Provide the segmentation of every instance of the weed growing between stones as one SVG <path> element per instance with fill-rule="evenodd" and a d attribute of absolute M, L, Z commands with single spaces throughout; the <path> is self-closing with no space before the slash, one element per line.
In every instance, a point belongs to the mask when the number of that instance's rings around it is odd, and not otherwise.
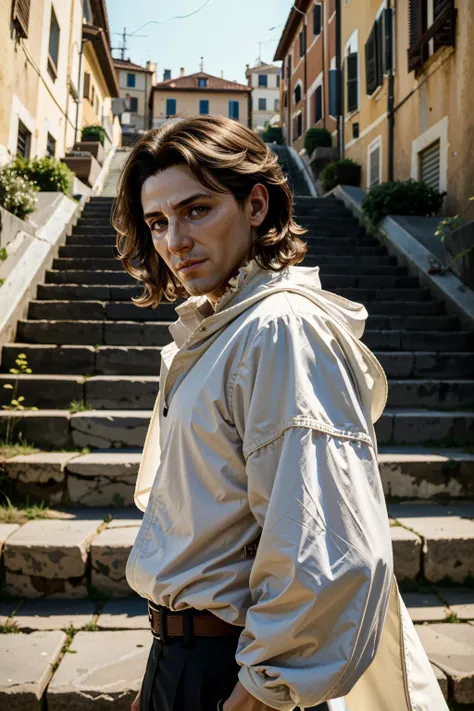
<path fill-rule="evenodd" d="M 21 375 L 32 374 L 31 368 L 29 368 L 26 354 L 20 353 L 15 361 L 17 368 L 10 368 L 9 372 L 16 377 L 13 384 L 7 383 L 3 385 L 4 389 L 13 391 L 10 403 L 1 407 L 6 410 L 23 411 L 26 409 L 38 411 L 38 407 L 28 407 L 23 404 L 25 400 L 24 396 L 18 396 L 18 388 Z M 2 438 L 5 445 L 11 445 L 13 441 L 13 433 L 15 428 L 22 418 L 10 416 L 4 426 L 4 432 L 2 432 Z M 22 437 L 21 432 L 19 436 L 20 442 Z"/>
<path fill-rule="evenodd" d="M 4 494 L 7 503 L 0 505 L 0 523 L 25 523 L 26 521 L 49 518 L 49 507 L 43 502 L 33 505 L 29 505 L 28 496 L 26 506 L 18 507 L 12 503 L 9 497 Z"/>
<path fill-rule="evenodd" d="M 70 412 L 75 413 L 94 410 L 92 406 L 86 404 L 82 399 L 82 401 L 76 400 L 74 400 L 70 402 L 69 408 Z"/>

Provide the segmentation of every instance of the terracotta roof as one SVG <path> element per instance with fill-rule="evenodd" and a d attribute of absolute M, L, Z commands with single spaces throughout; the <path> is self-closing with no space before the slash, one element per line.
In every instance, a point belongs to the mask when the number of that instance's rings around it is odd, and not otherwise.
<path fill-rule="evenodd" d="M 121 69 L 125 70 L 129 69 L 133 70 L 138 71 L 153 73 L 153 70 L 148 69 L 139 65 L 133 63 L 127 60 L 122 60 L 117 58 L 113 58 L 113 62 L 116 69 L 120 70 Z"/>
<path fill-rule="evenodd" d="M 310 4 L 310 0 L 296 0 L 295 4 L 296 10 L 292 7 L 291 9 L 281 36 L 273 60 L 283 60 L 294 37 L 297 30 L 298 30 L 302 20 L 302 15 L 297 10 L 306 13 Z"/>
<path fill-rule="evenodd" d="M 190 75 L 174 78 L 157 83 L 152 89 L 161 91 L 166 90 L 174 91 L 178 90 L 213 91 L 224 91 L 247 92 L 252 91 L 249 86 L 219 78 L 203 72 L 198 72 Z M 207 87 L 198 87 L 198 78 L 207 78 Z"/>

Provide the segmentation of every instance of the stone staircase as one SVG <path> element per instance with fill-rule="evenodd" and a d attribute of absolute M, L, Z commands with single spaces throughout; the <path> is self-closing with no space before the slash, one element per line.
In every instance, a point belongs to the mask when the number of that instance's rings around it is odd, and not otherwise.
<path fill-rule="evenodd" d="M 112 693 L 117 709 L 128 709 L 142 672 L 148 639 L 142 601 L 131 597 L 125 578 L 125 564 L 142 516 L 133 506 L 133 492 L 144 438 L 159 383 L 160 348 L 170 341 L 168 325 L 174 318 L 174 304 L 164 303 L 155 310 L 136 308 L 130 299 L 141 291 L 114 256 L 115 235 L 109 221 L 113 197 L 93 197 L 30 304 L 27 318 L 19 323 L 16 342 L 2 347 L 0 382 L 0 404 L 8 404 L 10 392 L 1 385 L 14 382 L 9 370 L 23 353 L 33 373 L 19 376 L 19 394 L 38 411 L 0 411 L 0 422 L 12 416 L 18 417 L 16 433 L 40 451 L 11 458 L 3 466 L 16 495 L 51 504 L 51 517 L 17 524 L 0 524 L 0 550 L 2 554 L 3 600 L 0 604 L 0 624 L 17 626 L 25 635 L 8 635 L 12 660 L 23 652 L 20 639 L 33 629 L 41 647 L 48 634 L 48 659 L 56 664 L 68 643 L 60 629 L 72 624 L 85 630 L 74 636 L 76 659 L 65 658 L 46 690 L 44 669 L 38 661 L 42 683 L 29 693 L 39 699 L 46 694 L 48 711 L 61 708 L 73 685 L 79 700 L 69 708 L 82 708 L 80 698 L 93 691 L 76 680 L 87 657 L 92 630 L 127 629 L 127 644 L 139 648 L 119 690 Z M 369 317 L 363 340 L 381 361 L 390 383 L 387 409 L 377 425 L 380 468 L 389 507 L 396 573 L 400 583 L 416 591 L 411 599 L 417 622 L 439 622 L 425 641 L 430 650 L 437 634 L 444 648 L 474 649 L 474 594 L 463 586 L 474 574 L 474 380 L 474 336 L 462 328 L 456 315 L 450 314 L 365 231 L 338 199 L 310 198 L 299 174 L 289 175 L 298 194 L 294 207 L 299 222 L 309 228 L 306 265 L 320 265 L 323 287 L 367 306 Z M 435 666 L 446 695 L 462 704 L 474 702 L 474 670 L 459 675 L 438 659 Z M 127 656 L 121 642 L 106 658 L 115 664 Z M 93 645 L 110 644 L 110 631 L 94 632 Z M 0 677 L 0 708 L 30 708 L 25 706 L 3 706 L 2 688 L 11 686 Z M 463 640 L 450 641 L 450 627 L 456 627 Z M 290 158 L 282 153 L 288 172 L 294 170 Z M 463 624 L 447 625 L 454 618 Z M 47 596 L 55 600 L 30 600 Z"/>

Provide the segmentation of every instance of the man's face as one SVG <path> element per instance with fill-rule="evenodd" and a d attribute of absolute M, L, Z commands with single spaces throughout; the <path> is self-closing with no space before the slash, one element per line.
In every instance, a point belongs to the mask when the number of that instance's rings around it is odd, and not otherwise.
<path fill-rule="evenodd" d="M 141 199 L 145 220 L 150 229 L 155 249 L 190 295 L 205 295 L 214 303 L 224 292 L 228 281 L 248 259 L 255 232 L 254 228 L 263 222 L 268 210 L 268 193 L 264 185 L 258 184 L 253 189 L 242 210 L 231 193 L 223 194 L 213 192 L 198 182 L 187 165 L 175 165 L 149 177 L 142 186 Z"/>

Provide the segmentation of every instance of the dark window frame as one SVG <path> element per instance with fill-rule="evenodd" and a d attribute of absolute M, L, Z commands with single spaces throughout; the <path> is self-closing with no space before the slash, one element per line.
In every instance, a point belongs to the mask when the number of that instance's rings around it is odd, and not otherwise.
<path fill-rule="evenodd" d="M 167 98 L 166 101 L 166 118 L 168 119 L 176 115 L 177 105 L 177 100 L 173 98 Z M 168 102 L 174 102 L 174 112 L 168 111 Z"/>
<path fill-rule="evenodd" d="M 138 113 L 138 97 L 130 97 L 130 112 L 135 114 Z"/>
<path fill-rule="evenodd" d="M 429 58 L 429 42 L 434 39 L 434 54 L 445 45 L 455 47 L 455 36 L 457 11 L 454 0 L 433 0 L 434 14 L 432 25 L 428 26 L 427 13 L 427 0 L 409 0 L 409 47 L 407 51 L 408 57 L 408 72 L 420 70 Z"/>
<path fill-rule="evenodd" d="M 347 113 L 353 113 L 359 109 L 358 92 L 358 52 L 354 52 L 347 55 L 346 60 L 347 69 L 346 73 L 347 81 L 346 85 L 347 87 Z"/>
<path fill-rule="evenodd" d="M 301 84 L 297 84 L 294 88 L 293 92 L 293 96 L 295 105 L 299 103 L 302 99 L 302 93 Z"/>
<path fill-rule="evenodd" d="M 59 51 L 61 35 L 60 26 L 53 5 L 51 5 L 50 26 L 49 36 L 47 68 L 49 74 L 53 81 L 55 81 L 58 75 Z"/>
<path fill-rule="evenodd" d="M 322 84 L 315 89 L 314 95 L 314 124 L 318 123 L 323 117 L 323 109 L 322 88 Z"/>
<path fill-rule="evenodd" d="M 202 115 L 209 115 L 209 100 L 207 99 L 201 99 L 199 102 L 199 114 Z M 207 110 L 205 111 L 203 111 L 203 104 L 207 104 Z"/>
<path fill-rule="evenodd" d="M 136 74 L 134 73 L 127 73 L 127 88 L 136 88 Z M 130 79 L 133 78 L 133 83 L 130 83 Z"/>
<path fill-rule="evenodd" d="M 55 138 L 48 132 L 47 135 L 46 154 L 54 158 L 56 153 L 56 148 L 57 142 Z"/>
<path fill-rule="evenodd" d="M 261 88 L 267 88 L 268 86 L 268 75 L 266 74 L 258 74 L 258 87 Z"/>
<path fill-rule="evenodd" d="M 16 151 L 17 155 L 24 156 L 22 157 L 28 158 L 30 157 L 31 147 L 31 142 L 32 134 L 23 122 L 19 118 L 18 121 L 17 147 Z M 21 148 L 20 142 L 24 146 Z"/>
<path fill-rule="evenodd" d="M 318 37 L 322 31 L 322 6 L 319 4 L 315 4 L 313 11 L 313 33 L 314 37 Z"/>
<path fill-rule="evenodd" d="M 199 77 L 198 80 L 198 88 L 207 88 L 208 84 L 208 81 L 206 77 Z"/>
<path fill-rule="evenodd" d="M 261 111 L 266 111 L 267 109 L 266 102 L 267 104 L 266 99 L 265 97 L 259 97 L 258 100 L 258 110 Z"/>

